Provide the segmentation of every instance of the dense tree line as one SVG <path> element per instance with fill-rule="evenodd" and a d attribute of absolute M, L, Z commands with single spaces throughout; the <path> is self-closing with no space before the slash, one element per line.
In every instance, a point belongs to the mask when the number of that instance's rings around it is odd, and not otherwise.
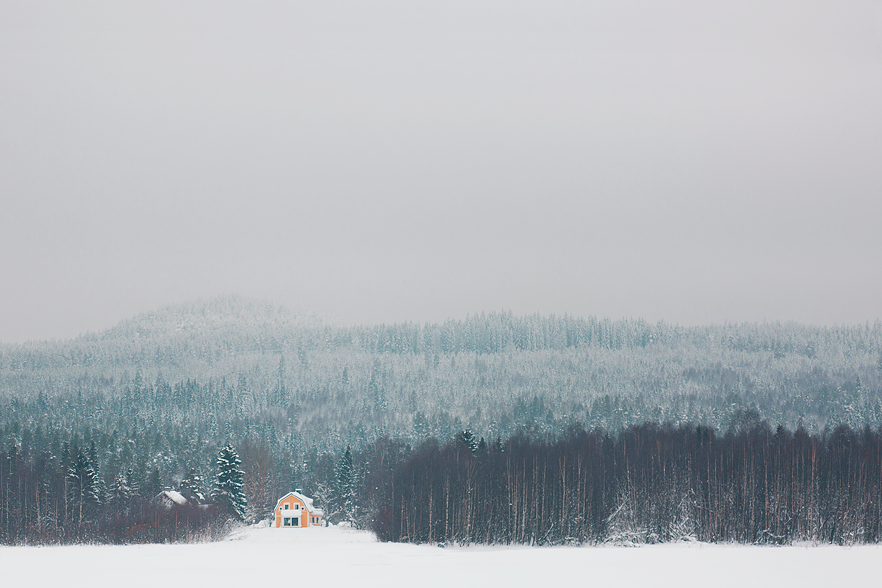
<path fill-rule="evenodd" d="M 377 510 L 391 499 L 391 484 L 394 470 L 410 453 L 410 444 L 383 437 L 357 451 L 345 446 L 338 452 L 318 452 L 314 447 L 303 453 L 292 453 L 289 445 L 258 434 L 237 437 L 234 443 L 215 438 L 199 451 L 193 451 L 193 440 L 178 435 L 166 440 L 161 429 L 134 435 L 90 431 L 86 437 L 65 438 L 61 431 L 45 432 L 19 429 L 20 440 L 0 450 L 0 544 L 102 542 L 118 543 L 189 541 L 219 538 L 236 524 L 268 520 L 279 497 L 296 488 L 303 488 L 326 511 L 326 518 L 334 523 L 345 522 L 360 528 L 368 528 Z M 187 503 L 174 503 L 178 493 Z"/>
<path fill-rule="evenodd" d="M 595 542 L 660 542 L 685 539 L 714 542 L 777 543 L 804 541 L 842 543 L 879 542 L 882 527 L 882 434 L 867 428 L 857 432 L 844 425 L 816 436 L 799 427 L 794 433 L 779 426 L 775 431 L 748 411 L 737 426 L 721 436 L 705 426 L 645 424 L 626 428 L 618 435 L 575 428 L 559 439 L 547 440 L 520 434 L 506 441 L 474 444 L 461 437 L 444 445 L 429 441 L 416 450 L 394 473 L 392 500 L 378 514 L 373 526 L 381 540 L 428 542 L 557 544 Z"/>
<path fill-rule="evenodd" d="M 161 482 L 158 467 L 139 474 L 132 469 L 122 470 L 108 478 L 101 473 L 101 463 L 94 441 L 87 450 L 63 442 L 57 448 L 58 457 L 49 449 L 37 450 L 33 447 L 12 446 L 6 451 L 0 451 L 0 544 L 99 542 L 124 543 L 185 541 L 219 538 L 228 532 L 233 521 L 243 519 L 246 502 L 240 480 L 242 475 L 235 450 L 228 446 L 222 449 L 218 458 L 218 470 L 212 493 L 218 500 L 205 501 L 205 490 L 201 477 L 193 469 L 177 485 L 180 492 L 170 493 Z"/>
<path fill-rule="evenodd" d="M 611 542 L 633 543 L 690 540 L 776 544 L 797 541 L 846 543 L 879 542 L 882 520 L 882 433 L 866 427 L 856 432 L 845 424 L 821 433 L 770 427 L 756 412 L 745 411 L 724 435 L 705 425 L 647 423 L 624 428 L 616 434 L 574 426 L 560 437 L 536 429 L 489 442 L 465 429 L 444 443 L 430 438 L 415 448 L 405 441 L 383 437 L 361 448 L 293 456 L 264 439 L 246 438 L 214 450 L 212 482 L 206 484 L 198 466 L 190 466 L 171 479 L 152 463 L 120 462 L 112 458 L 120 452 L 92 441 L 50 443 L 42 447 L 13 445 L 0 452 L 0 543 L 187 541 L 218 537 L 235 521 L 253 522 L 268 519 L 275 500 L 295 487 L 303 487 L 326 512 L 328 520 L 373 529 L 382 540 L 420 542 L 561 544 Z M 157 499 L 169 487 L 192 501 L 183 508 Z"/>

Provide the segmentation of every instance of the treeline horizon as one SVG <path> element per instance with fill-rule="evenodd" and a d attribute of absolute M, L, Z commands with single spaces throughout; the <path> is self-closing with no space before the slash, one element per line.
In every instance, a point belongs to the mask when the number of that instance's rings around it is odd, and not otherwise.
<path fill-rule="evenodd" d="M 879 542 L 882 531 L 882 431 L 866 427 L 856 432 L 845 424 L 819 434 L 771 426 L 750 410 L 739 415 L 739 422 L 722 435 L 704 425 L 647 423 L 623 428 L 617 435 L 575 427 L 560 438 L 543 438 L 522 434 L 488 443 L 467 431 L 443 445 L 432 439 L 418 448 L 395 471 L 389 504 L 379 511 L 372 527 L 380 540 L 423 543 L 556 545 L 612 542 L 630 544 L 679 541 L 728 542 L 755 544 L 789 544 L 795 542 L 847 544 Z"/>
<path fill-rule="evenodd" d="M 269 519 L 272 506 L 286 492 L 301 486 L 326 513 L 328 521 L 372 530 L 382 541 L 447 544 L 637 544 L 686 540 L 756 544 L 821 543 L 878 543 L 882 534 L 882 431 L 866 426 L 857 431 L 844 424 L 820 433 L 771 426 L 754 411 L 744 411 L 724 434 L 704 425 L 648 422 L 611 432 L 574 426 L 559 436 L 535 430 L 489 440 L 467 429 L 443 441 L 431 437 L 414 447 L 403 440 L 383 437 L 357 450 L 347 447 L 335 452 L 310 455 L 311 475 L 302 477 L 291 465 L 299 459 L 259 435 L 237 443 L 248 507 L 245 523 Z M 195 466 L 181 479 L 166 479 L 147 462 L 127 470 L 95 448 L 54 436 L 50 445 L 15 444 L 0 451 L 0 544 L 119 543 L 193 541 L 219 539 L 237 519 L 222 509 L 214 508 Z M 185 507 L 165 505 L 156 495 L 168 487 L 203 499 Z M 98 476 L 86 487 L 81 483 L 91 475 Z M 122 451 L 132 443 L 120 437 Z"/>

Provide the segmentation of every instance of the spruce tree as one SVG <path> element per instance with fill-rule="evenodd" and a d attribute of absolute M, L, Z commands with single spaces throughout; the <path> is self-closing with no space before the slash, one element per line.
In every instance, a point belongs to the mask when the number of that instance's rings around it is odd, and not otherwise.
<path fill-rule="evenodd" d="M 106 502 L 107 494 L 106 484 L 103 476 L 101 475 L 99 459 L 97 449 L 94 441 L 90 442 L 89 461 L 92 471 L 94 486 L 92 491 L 96 504 L 100 505 Z"/>
<path fill-rule="evenodd" d="M 138 482 L 133 468 L 128 468 L 125 473 L 125 482 L 129 489 L 132 497 L 141 497 L 141 488 Z"/>
<path fill-rule="evenodd" d="M 230 443 L 220 450 L 217 460 L 217 476 L 211 494 L 212 499 L 222 508 L 227 510 L 230 514 L 240 521 L 244 521 L 247 503 L 243 488 L 244 472 L 240 469 L 241 461 L 236 451 Z"/>
<path fill-rule="evenodd" d="M 206 502 L 203 487 L 203 480 L 195 468 L 191 468 L 184 479 L 180 482 L 178 490 L 187 500 L 194 500 L 200 503 Z"/>
<path fill-rule="evenodd" d="M 156 465 L 149 475 L 145 483 L 144 490 L 144 497 L 151 499 L 157 496 L 163 489 L 159 469 Z"/>
<path fill-rule="evenodd" d="M 455 435 L 455 441 L 458 446 L 468 449 L 471 453 L 475 453 L 478 449 L 479 443 L 470 429 L 467 429 L 460 432 Z"/>
<path fill-rule="evenodd" d="M 341 458 L 336 470 L 335 478 L 334 499 L 334 513 L 340 520 L 352 522 L 355 517 L 355 472 L 350 448 L 348 445 L 345 452 Z"/>
<path fill-rule="evenodd" d="M 87 454 L 80 449 L 67 472 L 68 487 L 70 495 L 70 502 L 75 506 L 74 517 L 78 525 L 82 525 L 90 510 L 97 508 L 102 502 L 98 480 L 98 476 Z"/>
<path fill-rule="evenodd" d="M 121 470 L 112 483 L 109 492 L 109 503 L 114 514 L 123 514 L 128 508 L 133 494 L 130 486 L 129 486 L 125 471 Z"/>

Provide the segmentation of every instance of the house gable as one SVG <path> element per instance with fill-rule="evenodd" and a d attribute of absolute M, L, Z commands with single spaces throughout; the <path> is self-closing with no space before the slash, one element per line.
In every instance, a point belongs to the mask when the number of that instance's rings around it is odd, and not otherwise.
<path fill-rule="evenodd" d="M 279 499 L 274 510 L 274 517 L 273 526 L 277 528 L 300 528 L 322 525 L 323 511 L 315 507 L 311 498 L 305 496 L 299 490 L 287 494 Z"/>

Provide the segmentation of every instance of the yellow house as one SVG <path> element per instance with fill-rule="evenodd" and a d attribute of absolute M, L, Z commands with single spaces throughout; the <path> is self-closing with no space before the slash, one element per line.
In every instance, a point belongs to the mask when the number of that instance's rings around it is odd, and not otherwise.
<path fill-rule="evenodd" d="M 302 528 L 314 526 L 322 526 L 323 510 L 315 507 L 312 499 L 303 495 L 301 490 L 297 489 L 293 492 L 288 493 L 279 500 L 274 510 L 274 528 Z"/>

